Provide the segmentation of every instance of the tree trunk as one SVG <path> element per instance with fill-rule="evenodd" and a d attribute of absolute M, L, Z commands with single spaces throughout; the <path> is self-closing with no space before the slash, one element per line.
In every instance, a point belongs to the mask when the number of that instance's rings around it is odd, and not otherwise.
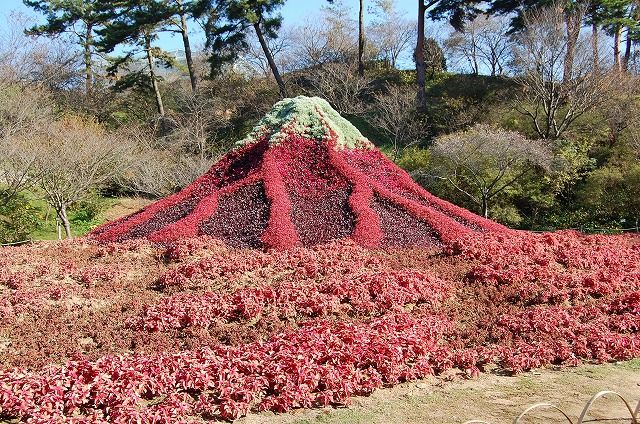
<path fill-rule="evenodd" d="M 90 94 L 92 90 L 93 86 L 92 52 L 91 49 L 93 42 L 93 23 L 86 23 L 86 28 L 84 44 L 84 57 L 83 57 L 85 68 L 85 93 Z"/>
<path fill-rule="evenodd" d="M 599 30 L 597 22 L 592 22 L 592 45 L 593 67 L 593 72 L 598 73 L 600 69 L 599 48 Z"/>
<path fill-rule="evenodd" d="M 482 193 L 482 216 L 486 218 L 488 218 L 488 203 L 487 194 Z"/>
<path fill-rule="evenodd" d="M 181 26 L 180 30 L 182 35 L 185 52 L 185 57 L 189 73 L 192 91 L 196 93 L 197 83 L 197 77 L 195 72 L 189 38 L 186 18 L 184 13 L 182 11 L 180 14 Z M 180 0 L 177 2 L 182 7 L 182 1 Z"/>
<path fill-rule="evenodd" d="M 627 27 L 626 35 L 625 50 L 622 66 L 625 72 L 626 71 L 627 71 L 631 56 L 632 44 L 632 40 L 630 32 L 631 32 L 630 28 Z"/>
<path fill-rule="evenodd" d="M 60 205 L 57 211 L 58 216 L 64 227 L 65 233 L 67 239 L 72 239 L 71 227 L 70 224 L 66 211 L 66 206 L 62 205 Z"/>
<path fill-rule="evenodd" d="M 575 10 L 566 10 L 565 15 L 566 32 L 567 38 L 566 49 L 563 72 L 563 82 L 571 81 L 574 64 L 577 43 L 579 36 L 583 14 Z"/>
<path fill-rule="evenodd" d="M 265 55 L 268 62 L 270 68 L 278 85 L 281 97 L 284 98 L 288 97 L 288 96 L 285 84 L 277 68 L 276 64 L 272 55 L 269 49 L 260 26 L 260 22 L 256 22 L 253 26 L 263 51 Z"/>
<path fill-rule="evenodd" d="M 418 0 L 418 28 L 416 49 L 415 50 L 414 55 L 416 66 L 416 76 L 418 88 L 417 97 L 417 106 L 418 110 L 422 110 L 426 109 L 426 96 L 425 87 L 426 67 L 424 54 L 425 32 L 425 22 L 426 6 L 423 0 Z"/>
<path fill-rule="evenodd" d="M 149 70 L 149 73 L 153 89 L 155 94 L 158 112 L 163 117 L 165 114 L 163 103 L 156 76 L 154 66 L 154 59 L 153 54 L 151 48 L 151 39 L 149 35 L 145 35 L 145 49 L 147 54 L 147 58 Z"/>
<path fill-rule="evenodd" d="M 614 68 L 617 72 L 622 70 L 621 65 L 620 43 L 621 33 L 621 27 L 619 26 L 615 29 L 614 40 L 613 52 L 614 54 Z"/>
<path fill-rule="evenodd" d="M 364 0 L 359 0 L 359 32 L 358 55 L 358 72 L 361 77 L 364 76 L 364 61 L 365 39 L 364 14 Z"/>

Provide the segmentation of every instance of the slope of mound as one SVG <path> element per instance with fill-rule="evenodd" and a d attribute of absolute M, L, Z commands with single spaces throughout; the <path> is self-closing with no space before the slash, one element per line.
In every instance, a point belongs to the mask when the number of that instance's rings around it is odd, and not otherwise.
<path fill-rule="evenodd" d="M 318 98 L 297 97 L 279 102 L 237 146 L 206 173 L 180 192 L 159 201 L 139 212 L 94 230 L 89 237 L 99 241 L 124 241 L 141 237 L 163 244 L 194 236 L 209 235 L 236 247 L 269 247 L 283 249 L 299 246 L 310 246 L 338 239 L 350 239 L 365 247 L 392 246 L 434 246 L 474 231 L 505 230 L 502 226 L 433 196 L 414 182 L 410 176 L 390 161 L 350 123 L 329 106 L 327 102 Z"/>

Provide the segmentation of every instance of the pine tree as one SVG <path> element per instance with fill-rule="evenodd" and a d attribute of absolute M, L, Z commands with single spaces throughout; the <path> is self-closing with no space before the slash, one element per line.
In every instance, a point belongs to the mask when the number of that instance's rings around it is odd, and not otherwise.
<path fill-rule="evenodd" d="M 268 47 L 266 38 L 277 38 L 277 30 L 281 27 L 282 16 L 274 13 L 284 4 L 284 0 L 227 0 L 222 2 L 216 2 L 215 13 L 209 12 L 210 17 L 207 27 L 207 45 L 211 51 L 210 62 L 214 74 L 220 71 L 223 65 L 236 59 L 239 53 L 247 48 L 247 32 L 253 30 L 257 37 L 273 75 L 278 85 L 281 97 L 287 97 L 287 90 L 283 79 L 279 72 L 272 54 Z"/>
<path fill-rule="evenodd" d="M 27 34 L 36 35 L 56 36 L 65 33 L 74 34 L 83 50 L 83 62 L 85 70 L 85 90 L 88 95 L 92 91 L 95 77 L 93 68 L 94 42 L 95 31 L 103 24 L 105 17 L 98 6 L 99 0 L 24 0 L 24 4 L 45 15 L 47 21 L 43 24 L 34 26 L 26 31 Z"/>
<path fill-rule="evenodd" d="M 157 40 L 158 34 L 166 23 L 172 16 L 172 8 L 167 8 L 165 3 L 149 0 L 121 0 L 119 1 L 104 2 L 103 12 L 108 18 L 104 27 L 97 32 L 101 37 L 97 44 L 98 48 L 105 53 L 111 53 L 119 46 L 125 51 L 124 55 L 112 59 L 108 71 L 111 76 L 115 76 L 124 68 L 128 69 L 131 64 L 136 61 L 136 55 L 143 53 L 147 63 L 139 69 L 133 69 L 116 83 L 115 89 L 123 89 L 135 86 L 145 86 L 151 88 L 154 92 L 158 113 L 162 116 L 166 115 L 158 82 L 161 78 L 156 71 L 157 62 L 167 68 L 176 65 L 174 57 L 160 48 L 153 46 L 153 42 Z"/>

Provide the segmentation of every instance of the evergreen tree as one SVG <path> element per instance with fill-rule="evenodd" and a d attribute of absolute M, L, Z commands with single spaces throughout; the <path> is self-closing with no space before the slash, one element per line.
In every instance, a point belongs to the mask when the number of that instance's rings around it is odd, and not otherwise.
<path fill-rule="evenodd" d="M 598 7 L 598 12 L 593 20 L 603 26 L 608 35 L 613 36 L 613 49 L 614 69 L 620 71 L 627 68 L 631 53 L 631 45 L 633 40 L 637 39 L 637 35 L 640 28 L 640 24 L 638 21 L 638 7 L 635 0 L 599 0 L 595 3 Z M 621 48 L 622 34 L 625 27 L 627 35 L 625 53 L 623 59 Z"/>
<path fill-rule="evenodd" d="M 24 0 L 24 4 L 45 15 L 47 21 L 43 24 L 34 26 L 26 31 L 27 34 L 53 36 L 65 33 L 74 34 L 83 50 L 83 62 L 85 70 L 85 90 L 87 94 L 92 91 L 94 80 L 93 60 L 94 48 L 94 34 L 104 21 L 105 17 L 98 6 L 99 0 Z"/>
<path fill-rule="evenodd" d="M 143 53 L 147 63 L 138 69 L 134 69 L 116 82 L 116 89 L 123 89 L 138 86 L 149 87 L 154 91 L 158 113 L 163 117 L 165 113 L 163 102 L 158 83 L 160 79 L 156 71 L 157 62 L 167 68 L 175 65 L 175 58 L 160 48 L 153 46 L 153 42 L 157 39 L 162 27 L 172 16 L 172 9 L 168 8 L 161 2 L 149 0 L 122 0 L 118 1 L 103 2 L 103 11 L 108 18 L 104 27 L 97 32 L 101 37 L 97 44 L 98 48 L 105 53 L 111 53 L 119 46 L 125 51 L 124 55 L 112 59 L 108 72 L 112 76 L 117 75 L 119 71 L 135 62 L 136 55 Z"/>
<path fill-rule="evenodd" d="M 418 84 L 417 105 L 419 110 L 424 110 L 426 107 L 426 99 L 425 84 L 427 65 L 425 61 L 425 19 L 428 17 L 434 20 L 448 19 L 449 22 L 455 29 L 460 30 L 464 27 L 464 23 L 468 20 L 476 16 L 479 11 L 477 7 L 479 0 L 418 0 L 418 30 L 416 48 L 414 52 L 414 59 L 416 64 L 417 86 Z"/>
<path fill-rule="evenodd" d="M 248 31 L 254 30 L 273 75 L 278 85 L 281 97 L 287 97 L 286 87 L 277 67 L 272 54 L 267 45 L 266 38 L 277 38 L 277 30 L 281 27 L 282 16 L 274 13 L 284 4 L 284 0 L 224 0 L 209 8 L 209 17 L 207 27 L 207 45 L 211 51 L 210 60 L 212 73 L 218 73 L 223 65 L 236 59 L 239 53 L 248 47 L 246 37 Z"/>

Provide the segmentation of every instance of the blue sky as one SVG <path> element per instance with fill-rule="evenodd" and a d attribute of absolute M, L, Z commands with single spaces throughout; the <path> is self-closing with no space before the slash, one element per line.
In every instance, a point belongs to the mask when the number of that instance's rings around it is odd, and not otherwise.
<path fill-rule="evenodd" d="M 318 13 L 318 10 L 327 3 L 325 0 L 288 0 L 285 5 L 281 10 L 283 17 L 283 25 L 287 26 L 301 23 Z M 33 10 L 25 6 L 21 0 L 0 0 L 0 17 L 7 17 L 11 11 L 18 11 L 25 14 L 41 18 Z M 417 12 L 417 0 L 396 0 L 399 9 L 406 13 L 407 18 L 415 19 Z M 178 36 L 173 36 L 166 34 L 161 37 L 160 44 L 167 50 L 179 50 L 182 46 L 182 39 Z M 344 4 L 351 7 L 352 18 L 357 20 L 357 14 L 358 0 L 343 0 Z M 203 42 L 202 34 L 193 24 L 191 29 L 196 45 Z M 366 3 L 372 4 L 373 0 L 367 0 Z"/>

